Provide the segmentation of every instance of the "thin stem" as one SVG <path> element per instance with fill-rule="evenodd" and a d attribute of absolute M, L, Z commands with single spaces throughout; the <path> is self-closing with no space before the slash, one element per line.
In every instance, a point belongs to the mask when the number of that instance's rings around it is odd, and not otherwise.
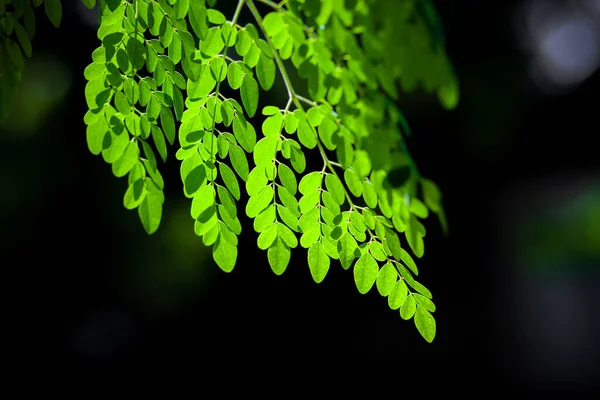
<path fill-rule="evenodd" d="M 269 37 L 266 33 L 263 24 L 263 20 L 254 3 L 253 0 L 242 0 L 246 3 L 256 21 L 273 53 L 278 69 L 281 74 L 288 92 L 289 98 L 296 106 L 300 110 L 304 111 L 302 104 L 303 101 L 311 106 L 317 104 L 316 103 L 295 93 L 291 81 L 278 52 L 273 45 Z M 328 158 L 324 148 L 317 135 L 317 146 L 324 163 L 323 172 L 326 168 L 341 181 L 333 166 L 334 165 Z M 357 210 L 360 208 L 354 204 L 347 190 L 344 190 L 346 199 L 349 205 L 352 210 Z M 367 227 L 370 236 L 374 237 L 372 231 Z M 264 0 L 256 0 L 259 1 L 264 3 Z"/>
<path fill-rule="evenodd" d="M 231 22 L 234 26 L 237 20 L 238 19 L 245 0 L 239 0 Z M 212 124 L 211 135 L 210 139 L 211 141 L 210 147 L 213 148 L 215 138 L 214 131 L 215 133 L 216 118 L 213 118 Z M 225 45 L 221 53 L 222 56 L 225 56 L 228 48 L 229 36 L 226 39 Z M 218 98 L 220 94 L 220 86 L 221 80 L 219 80 L 216 85 L 215 92 Z M 216 115 L 217 101 L 215 101 L 213 112 L 213 116 Z M 214 180 L 212 180 L 213 188 L 215 184 Z M 215 161 L 217 161 L 216 156 L 215 157 Z M 221 71 L 218 73 L 221 74 Z"/>
<path fill-rule="evenodd" d="M 317 103 L 311 100 L 299 95 L 296 95 L 297 99 L 311 106 L 313 106 L 317 104 Z"/>
<path fill-rule="evenodd" d="M 249 8 L 256 21 L 264 35 L 267 42 L 272 51 L 278 68 L 281 74 L 290 98 L 299 110 L 305 111 L 300 100 L 310 103 L 308 104 L 315 104 L 310 100 L 297 95 L 293 89 L 290 78 L 280 57 L 278 52 L 273 45 L 269 37 L 266 33 L 263 25 L 263 21 L 261 16 L 254 4 L 253 0 L 245 0 L 246 4 Z M 325 150 L 318 137 L 317 138 L 317 146 L 323 160 L 330 172 L 338 178 L 337 174 L 327 156 Z M 351 208 L 354 210 L 355 206 L 347 191 L 345 189 L 345 196 Z"/>
<path fill-rule="evenodd" d="M 273 53 L 277 66 L 284 80 L 285 85 L 289 96 L 298 108 L 302 108 L 300 103 L 295 93 L 291 84 L 291 81 L 280 57 L 278 52 L 273 45 L 269 37 L 265 32 L 263 24 L 263 20 L 254 3 L 253 0 L 245 0 L 246 5 L 247 5 L 260 28 L 263 33 L 266 40 Z"/>
<path fill-rule="evenodd" d="M 291 97 L 289 98 L 284 110 L 284 114 L 289 111 L 289 109 L 292 103 L 292 99 Z"/>
<path fill-rule="evenodd" d="M 135 0 L 135 16 L 134 37 L 134 47 L 136 43 L 137 45 L 138 27 L 139 4 L 139 0 Z M 131 79 L 134 80 L 135 78 L 136 73 L 135 68 L 135 54 L 136 52 L 134 51 L 132 56 L 131 65 L 132 71 L 131 75 Z M 132 111 L 136 110 L 135 105 L 136 104 L 132 104 Z"/>
<path fill-rule="evenodd" d="M 280 4 L 275 3 L 274 1 L 268 0 L 257 0 L 257 1 L 266 5 L 276 10 L 277 10 L 280 8 Z"/>
<path fill-rule="evenodd" d="M 244 3 L 244 0 L 239 0 L 238 4 L 234 13 L 234 15 L 231 21 L 231 23 L 232 25 L 236 25 Z"/>

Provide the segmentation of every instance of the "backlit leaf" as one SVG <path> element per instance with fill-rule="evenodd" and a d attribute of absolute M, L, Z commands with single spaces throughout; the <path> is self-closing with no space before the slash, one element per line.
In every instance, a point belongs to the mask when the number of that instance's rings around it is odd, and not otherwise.
<path fill-rule="evenodd" d="M 309 248 L 308 253 L 308 262 L 311 274 L 311 275 L 316 283 L 322 282 L 327 274 L 330 264 L 330 259 L 325 250 L 323 246 L 320 242 L 316 242 Z"/>
<path fill-rule="evenodd" d="M 421 307 L 417 307 L 414 317 L 415 324 L 419 332 L 426 341 L 430 343 L 434 340 L 436 333 L 436 322 L 434 318 L 425 308 Z"/>
<path fill-rule="evenodd" d="M 291 251 L 289 247 L 284 243 L 282 239 L 278 237 L 272 244 L 269 248 L 267 253 L 268 257 L 268 261 L 271 268 L 276 275 L 281 275 L 286 269 L 288 265 L 291 258 Z"/>
<path fill-rule="evenodd" d="M 373 258 L 369 253 L 364 253 L 359 259 L 356 263 L 354 267 L 354 279 L 359 292 L 362 294 L 366 294 L 372 287 L 376 280 L 379 270 L 377 262 Z"/>
<path fill-rule="evenodd" d="M 255 115 L 258 105 L 259 96 L 258 89 L 258 85 L 256 81 L 253 77 L 249 75 L 244 75 L 241 86 L 240 91 L 242 102 L 247 113 L 249 117 L 253 117 Z"/>

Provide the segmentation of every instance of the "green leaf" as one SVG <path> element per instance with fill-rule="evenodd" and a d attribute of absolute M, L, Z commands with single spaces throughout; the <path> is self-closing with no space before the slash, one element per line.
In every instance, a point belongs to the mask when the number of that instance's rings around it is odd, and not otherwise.
<path fill-rule="evenodd" d="M 192 169 L 187 175 L 184 180 L 184 191 L 187 197 L 191 197 L 204 185 L 205 185 L 207 180 L 206 171 L 204 164 L 199 164 Z"/>
<path fill-rule="evenodd" d="M 262 114 L 266 116 L 270 116 L 279 113 L 280 111 L 278 107 L 269 105 L 270 106 L 265 106 L 262 111 Z"/>
<path fill-rule="evenodd" d="M 386 227 L 385 232 L 385 236 L 386 242 L 389 248 L 396 259 L 401 259 L 401 255 L 402 251 L 400 244 L 400 242 L 397 234 L 392 230 Z"/>
<path fill-rule="evenodd" d="M 353 262 L 356 257 L 356 251 L 358 247 L 357 243 L 353 236 L 349 234 L 343 234 L 339 240 L 337 246 L 338 253 L 340 262 L 343 268 L 347 270 L 351 266 Z"/>
<path fill-rule="evenodd" d="M 235 45 L 237 37 L 237 28 L 232 26 L 230 22 L 226 22 L 228 23 L 222 25 L 221 29 L 221 33 L 223 41 L 225 42 L 227 47 L 232 47 Z"/>
<path fill-rule="evenodd" d="M 59 27 L 62 19 L 62 6 L 60 0 L 44 0 L 44 6 L 46 14 L 53 25 L 57 28 Z"/>
<path fill-rule="evenodd" d="M 279 216 L 283 223 L 287 225 L 288 227 L 294 231 L 298 231 L 298 220 L 296 216 L 289 209 L 282 205 L 277 204 L 277 212 Z"/>
<path fill-rule="evenodd" d="M 283 120 L 283 116 L 277 109 L 277 112 L 265 119 L 262 125 L 262 131 L 265 136 L 279 136 L 282 128 Z"/>
<path fill-rule="evenodd" d="M 86 137 L 89 149 L 92 154 L 98 155 L 102 152 L 103 148 L 103 143 L 105 136 L 109 131 L 109 127 L 105 117 L 103 116 L 93 123 L 88 125 L 86 129 Z"/>
<path fill-rule="evenodd" d="M 254 218 L 255 217 L 270 204 L 273 199 L 274 192 L 272 186 L 266 186 L 258 193 L 254 196 L 251 196 L 246 206 L 246 213 L 248 217 Z"/>
<path fill-rule="evenodd" d="M 361 197 L 363 187 L 362 182 L 359 176 L 355 173 L 353 169 L 346 169 L 344 172 L 344 179 L 348 188 L 353 195 L 357 197 Z"/>
<path fill-rule="evenodd" d="M 345 200 L 345 189 L 339 178 L 335 175 L 331 174 L 327 174 L 325 178 L 325 184 L 327 189 L 332 196 L 335 202 L 339 205 L 343 205 Z"/>
<path fill-rule="evenodd" d="M 269 13 L 264 17 L 263 22 L 263 26 L 266 32 L 270 36 L 275 36 L 285 28 L 285 24 L 280 14 L 274 11 Z"/>
<path fill-rule="evenodd" d="M 177 0 L 174 5 L 175 17 L 177 20 L 184 19 L 188 12 L 190 0 Z M 192 0 L 193 3 L 194 0 Z"/>
<path fill-rule="evenodd" d="M 30 39 L 24 27 L 23 27 L 16 19 L 14 23 L 14 28 L 17 39 L 19 42 L 23 51 L 27 57 L 31 57 L 32 53 L 32 48 Z"/>
<path fill-rule="evenodd" d="M 272 224 L 265 230 L 261 232 L 257 240 L 257 244 L 259 249 L 264 250 L 268 249 L 273 243 L 277 237 L 278 228 L 276 224 Z"/>
<path fill-rule="evenodd" d="M 200 40 L 204 40 L 207 36 L 209 28 L 208 24 L 207 15 L 207 10 L 203 1 L 192 0 L 189 5 L 188 18 L 191 26 L 193 30 L 196 35 Z"/>
<path fill-rule="evenodd" d="M 245 56 L 248 52 L 252 44 L 252 39 L 244 28 L 243 30 L 240 30 L 237 36 L 237 39 L 235 47 L 237 53 L 241 56 Z"/>
<path fill-rule="evenodd" d="M 216 25 L 221 25 L 225 23 L 226 22 L 226 18 L 220 11 L 213 9 L 208 9 L 207 12 L 208 21 Z"/>
<path fill-rule="evenodd" d="M 366 177 L 370 174 L 372 166 L 371 161 L 367 152 L 363 150 L 355 150 L 353 166 L 355 167 L 355 170 L 360 177 Z"/>
<path fill-rule="evenodd" d="M 325 250 L 323 246 L 320 242 L 316 242 L 308 249 L 308 262 L 311 274 L 315 282 L 318 283 L 322 282 L 326 276 L 330 266 L 330 259 Z"/>
<path fill-rule="evenodd" d="M 388 303 L 389 307 L 393 310 L 399 309 L 403 305 L 407 298 L 408 293 L 408 289 L 404 281 L 405 280 L 398 280 L 395 285 L 388 297 Z"/>
<path fill-rule="evenodd" d="M 442 209 L 441 204 L 441 192 L 437 185 L 433 181 L 426 179 L 422 179 L 421 182 L 423 192 L 423 196 L 425 203 L 429 209 L 435 213 L 438 213 Z"/>
<path fill-rule="evenodd" d="M 163 133 L 160 128 L 155 125 L 153 125 L 151 129 L 152 137 L 156 148 L 160 155 L 163 162 L 166 162 L 167 156 L 167 149 L 165 139 Z"/>
<path fill-rule="evenodd" d="M 252 125 L 246 121 L 242 114 L 238 113 L 234 116 L 233 125 L 233 129 L 235 137 L 240 145 L 249 153 L 253 152 L 256 142 L 256 133 Z"/>
<path fill-rule="evenodd" d="M 268 164 L 272 164 L 275 158 L 277 146 L 279 139 L 278 137 L 264 137 L 256 143 L 253 156 L 255 165 L 265 165 L 266 168 L 268 168 Z"/>
<path fill-rule="evenodd" d="M 222 57 L 216 57 L 211 61 L 210 65 L 212 76 L 217 82 L 222 82 L 227 76 L 227 65 L 225 61 Z"/>
<path fill-rule="evenodd" d="M 398 276 L 398 274 L 396 270 L 391 263 L 386 263 L 379 271 L 376 282 L 377 288 L 379 292 L 382 296 L 386 296 L 390 295 L 396 284 Z"/>
<path fill-rule="evenodd" d="M 412 280 L 414 281 L 409 282 L 410 286 L 416 291 L 425 297 L 431 299 L 432 295 L 430 291 L 424 286 L 420 283 L 416 281 Z"/>
<path fill-rule="evenodd" d="M 150 182 L 146 181 L 149 190 L 138 208 L 138 214 L 141 221 L 147 234 L 152 234 L 158 229 L 162 216 L 162 205 L 164 198 L 163 192 L 159 190 Z"/>
<path fill-rule="evenodd" d="M 322 176 L 321 172 L 314 171 L 305 175 L 301 180 L 299 184 L 299 189 L 300 193 L 305 194 L 305 195 L 314 191 L 321 187 L 323 174 Z"/>
<path fill-rule="evenodd" d="M 307 148 L 312 149 L 317 146 L 317 140 L 316 133 L 310 125 L 307 120 L 303 118 L 303 119 L 299 120 L 298 131 L 297 131 L 299 141 Z"/>
<path fill-rule="evenodd" d="M 282 203 L 294 216 L 294 217 L 298 218 L 300 214 L 298 200 L 297 202 L 296 198 L 284 187 L 279 186 L 278 189 L 278 194 L 279 198 Z"/>
<path fill-rule="evenodd" d="M 292 166 L 297 173 L 303 173 L 306 167 L 306 160 L 304 154 L 300 149 L 293 147 L 291 149 L 291 158 L 290 158 Z"/>
<path fill-rule="evenodd" d="M 82 0 L 83 4 L 89 9 L 93 9 L 94 8 L 96 4 L 96 0 Z"/>
<path fill-rule="evenodd" d="M 236 200 L 240 200 L 240 188 L 237 179 L 234 174 L 232 170 L 224 163 L 219 163 L 219 169 L 220 175 L 223 181 L 227 188 L 231 193 Z"/>
<path fill-rule="evenodd" d="M 316 127 L 321 123 L 324 117 L 322 112 L 321 112 L 317 106 L 313 106 L 308 110 L 306 114 L 308 121 L 309 122 L 311 126 Z"/>
<path fill-rule="evenodd" d="M 400 314 L 403 319 L 407 320 L 411 318 L 415 313 L 417 307 L 416 306 L 416 302 L 413 296 L 409 295 L 406 300 L 403 304 L 400 309 Z"/>
<path fill-rule="evenodd" d="M 277 237 L 276 239 L 269 248 L 267 253 L 269 264 L 271 268 L 276 275 L 281 275 L 286 269 L 289 263 L 291 257 L 291 253 L 290 248 L 284 243 L 280 237 Z"/>
<path fill-rule="evenodd" d="M 417 277 L 418 275 L 418 270 L 416 265 L 414 261 L 408 252 L 405 250 L 401 248 L 399 252 L 400 259 Z"/>
<path fill-rule="evenodd" d="M 123 203 L 125 208 L 131 210 L 139 206 L 144 199 L 146 194 L 144 179 L 140 178 L 131 183 L 128 188 L 124 196 Z"/>
<path fill-rule="evenodd" d="M 254 220 L 253 227 L 256 232 L 262 232 L 274 224 L 276 217 L 276 213 L 275 206 L 276 205 L 272 204 L 258 214 Z"/>
<path fill-rule="evenodd" d="M 378 265 L 374 258 L 368 253 L 364 253 L 359 259 L 356 263 L 354 267 L 354 279 L 359 292 L 362 294 L 366 294 L 372 287 L 375 283 L 379 270 Z"/>
<path fill-rule="evenodd" d="M 284 125 L 286 133 L 291 134 L 295 132 L 298 126 L 298 120 L 294 114 L 292 113 L 286 113 L 285 117 L 284 118 Z"/>
<path fill-rule="evenodd" d="M 237 209 L 235 201 L 229 191 L 224 187 L 220 185 L 216 185 L 219 198 L 221 204 L 233 219 L 237 216 Z"/>
<path fill-rule="evenodd" d="M 276 74 L 276 68 L 275 63 L 272 58 L 267 57 L 264 53 L 261 53 L 258 62 L 256 66 L 256 71 L 257 77 L 261 87 L 266 91 L 270 90 L 274 83 Z"/>
<path fill-rule="evenodd" d="M 112 169 L 113 173 L 116 177 L 122 177 L 126 175 L 134 166 L 138 162 L 139 158 L 139 148 L 137 142 L 129 142 L 129 143 L 120 158 L 115 161 L 112 165 Z"/>
<path fill-rule="evenodd" d="M 246 183 L 246 190 L 249 196 L 253 196 L 257 194 L 266 186 L 268 182 L 268 178 L 266 174 L 265 168 L 264 164 L 260 166 L 257 166 L 252 170 L 248 176 L 248 179 Z"/>
<path fill-rule="evenodd" d="M 284 187 L 293 195 L 295 195 L 297 191 L 297 181 L 294 173 L 289 167 L 282 163 L 280 163 L 278 167 L 278 175 L 281 182 Z"/>
<path fill-rule="evenodd" d="M 256 81 L 253 77 L 249 75 L 245 75 L 243 78 L 240 91 L 242 102 L 247 113 L 249 117 L 253 117 L 257 111 L 258 103 L 259 98 L 258 85 Z"/>
<path fill-rule="evenodd" d="M 223 234 L 219 234 L 219 236 L 214 245 L 212 250 L 213 258 L 218 266 L 225 272 L 231 272 L 235 266 L 238 252 L 237 247 L 233 245 L 224 239 Z M 196 0 L 192 0 L 193 4 Z"/>
<path fill-rule="evenodd" d="M 423 308 L 430 312 L 434 312 L 436 311 L 436 307 L 434 303 L 428 298 L 418 293 L 412 293 L 413 296 L 417 302 L 418 305 Z"/>
<path fill-rule="evenodd" d="M 244 73 L 238 62 L 232 62 L 229 66 L 227 73 L 227 77 L 228 83 L 231 88 L 235 90 L 239 89 L 242 84 L 244 76 Z"/>
<path fill-rule="evenodd" d="M 190 212 L 191 218 L 198 219 L 200 215 L 208 209 L 215 204 L 216 193 L 214 187 L 211 185 L 203 185 L 197 191 L 193 197 Z M 230 213 L 226 212 L 228 215 Z"/>
<path fill-rule="evenodd" d="M 36 27 L 35 16 L 33 8 L 30 6 L 26 6 L 23 10 L 23 21 L 25 28 L 26 31 L 30 39 L 34 39 L 33 38 L 35 34 Z M 91 0 L 94 1 L 96 0 Z"/>
<path fill-rule="evenodd" d="M 448 110 L 454 109 L 458 103 L 459 99 L 459 89 L 457 81 L 453 79 L 441 86 L 437 91 L 438 97 L 442 106 Z"/>
<path fill-rule="evenodd" d="M 229 158 L 234 169 L 238 175 L 243 181 L 247 181 L 249 172 L 249 168 L 247 159 L 245 154 L 241 147 L 235 144 L 231 144 L 229 150 Z"/>
<path fill-rule="evenodd" d="M 425 340 L 430 343 L 434 340 L 436 333 L 436 322 L 434 318 L 427 310 L 422 307 L 418 307 L 414 316 L 414 321 L 418 331 Z"/>
<path fill-rule="evenodd" d="M 160 117 L 161 125 L 164 133 L 168 141 L 171 146 L 174 142 L 175 136 L 175 125 L 173 115 L 170 109 L 164 106 L 161 107 Z"/>

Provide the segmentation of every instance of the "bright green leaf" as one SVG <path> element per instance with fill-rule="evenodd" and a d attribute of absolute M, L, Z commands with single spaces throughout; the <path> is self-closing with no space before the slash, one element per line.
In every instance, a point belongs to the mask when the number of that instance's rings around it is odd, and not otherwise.
<path fill-rule="evenodd" d="M 318 283 L 322 282 L 327 274 L 330 266 L 330 259 L 325 250 L 323 246 L 320 242 L 316 242 L 309 248 L 308 253 L 308 262 L 311 274 L 315 282 Z"/>
<path fill-rule="evenodd" d="M 278 167 L 278 175 L 281 182 L 284 187 L 293 195 L 295 195 L 297 191 L 297 181 L 294 173 L 289 167 L 282 163 L 280 163 Z"/>
<path fill-rule="evenodd" d="M 394 286 L 391 292 L 388 297 L 388 303 L 389 307 L 393 310 L 399 309 L 403 305 L 407 298 L 408 293 L 408 289 L 404 281 L 405 280 L 398 280 Z"/>
<path fill-rule="evenodd" d="M 406 299 L 402 305 L 400 309 L 400 316 L 405 320 L 412 318 L 415 313 L 416 309 L 416 302 L 413 296 L 409 295 Z"/>
<path fill-rule="evenodd" d="M 266 186 L 258 193 L 250 198 L 246 206 L 246 213 L 249 217 L 253 218 L 255 217 L 270 204 L 273 199 L 274 192 L 272 186 Z"/>
<path fill-rule="evenodd" d="M 353 236 L 349 234 L 345 234 L 341 236 L 338 242 L 337 247 L 340 262 L 343 268 L 347 270 L 351 266 L 353 262 L 356 257 L 355 253 L 358 248 L 357 243 Z"/>
<path fill-rule="evenodd" d="M 414 321 L 418 331 L 427 342 L 430 343 L 434 340 L 436 333 L 436 322 L 434 318 L 427 310 L 422 307 L 418 307 L 414 316 Z"/>
<path fill-rule="evenodd" d="M 229 150 L 229 158 L 234 169 L 240 178 L 244 181 L 248 180 L 249 169 L 248 162 L 245 154 L 241 147 L 234 144 L 231 144 Z"/>
<path fill-rule="evenodd" d="M 272 244 L 269 248 L 267 253 L 269 264 L 271 268 L 276 275 L 281 275 L 286 269 L 290 261 L 291 255 L 290 247 L 286 245 L 279 236 Z"/>
<path fill-rule="evenodd" d="M 312 192 L 318 189 L 322 184 L 322 179 L 323 175 L 319 172 L 315 171 L 305 175 L 300 181 L 298 189 L 299 189 L 300 193 L 305 194 Z"/>
<path fill-rule="evenodd" d="M 158 229 L 162 216 L 162 206 L 164 199 L 164 194 L 150 183 L 149 186 L 154 188 L 149 190 L 138 208 L 138 215 L 147 233 L 150 234 L 154 233 Z"/>
<path fill-rule="evenodd" d="M 354 279 L 359 292 L 362 294 L 366 294 L 372 287 L 374 285 L 378 275 L 379 270 L 378 265 L 374 258 L 368 253 L 364 253 L 359 259 L 356 263 L 354 267 Z"/>
<path fill-rule="evenodd" d="M 221 233 L 218 238 L 213 247 L 212 254 L 213 252 L 213 258 L 219 267 L 225 272 L 231 272 L 233 269 L 236 263 L 238 251 L 237 252 L 237 247 L 226 241 Z M 192 0 L 192 4 L 193 2 L 196 0 Z"/>
<path fill-rule="evenodd" d="M 258 85 L 256 81 L 253 77 L 249 75 L 245 75 L 243 78 L 240 91 L 242 102 L 247 113 L 249 117 L 253 117 L 255 114 L 258 106 L 259 94 L 258 90 Z"/>
<path fill-rule="evenodd" d="M 273 243 L 276 239 L 278 230 L 276 224 L 271 224 L 266 230 L 262 231 L 258 237 L 257 242 L 258 248 L 262 250 L 268 249 Z"/>
<path fill-rule="evenodd" d="M 377 288 L 379 292 L 382 296 L 386 296 L 390 295 L 396 284 L 398 276 L 398 274 L 396 270 L 391 263 L 386 263 L 379 271 L 376 282 Z"/>
<path fill-rule="evenodd" d="M 275 63 L 272 58 L 268 57 L 262 52 L 256 65 L 256 74 L 261 87 L 266 91 L 270 90 L 274 83 L 276 74 L 276 68 Z"/>

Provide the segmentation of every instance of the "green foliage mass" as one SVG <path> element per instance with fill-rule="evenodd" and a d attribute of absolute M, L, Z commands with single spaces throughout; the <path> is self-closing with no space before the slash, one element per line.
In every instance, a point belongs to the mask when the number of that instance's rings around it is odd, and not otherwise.
<path fill-rule="evenodd" d="M 87 8 L 100 7 L 99 46 L 92 54 L 92 63 L 83 71 L 86 80 L 85 97 L 89 110 L 84 117 L 89 151 L 109 163 L 115 176 L 127 178 L 128 185 L 123 198 L 124 207 L 136 211 L 147 234 L 157 231 L 161 221 L 165 184 L 159 170 L 159 158 L 163 163 L 174 156 L 179 162 L 185 197 L 189 198 L 193 229 L 206 246 L 212 246 L 213 259 L 222 270 L 230 273 L 237 263 L 241 211 L 252 220 L 259 248 L 267 251 L 266 260 L 277 276 L 286 270 L 294 248 L 306 248 L 308 269 L 316 283 L 323 281 L 336 259 L 343 269 L 352 269 L 358 292 L 366 294 L 374 287 L 405 320 L 413 318 L 418 331 L 429 343 L 434 339 L 436 328 L 431 292 L 414 278 L 420 273 L 414 260 L 423 256 L 425 229 L 420 221 L 434 212 L 446 230 L 440 192 L 435 183 L 420 176 L 403 142 L 410 131 L 394 100 L 420 86 L 426 92 L 436 92 L 442 105 L 450 110 L 458 101 L 458 86 L 443 48 L 443 37 L 436 14 L 429 1 L 345 0 L 256 0 L 271 9 L 262 16 L 253 0 L 240 0 L 232 16 L 226 16 L 216 8 L 218 0 L 82 0 Z M 1 117 L 5 118 L 24 66 L 24 57 L 30 57 L 35 29 L 34 7 L 43 7 L 52 25 L 60 25 L 62 12 L 60 0 L 0 0 Z M 271 90 L 278 76 L 284 81 L 289 101 L 258 109 L 260 92 Z M 307 151 L 319 152 L 323 162 L 321 170 L 307 171 Z M 293 86 L 286 70 L 293 68 L 306 83 L 306 93 L 301 93 Z M 255 21 L 241 27 L 237 19 L 245 7 Z M 265 118 L 259 127 L 248 121 L 260 112 Z M 223 95 L 225 85 L 239 94 L 234 99 Z M 247 204 L 239 204 L 244 189 L 249 197 Z"/>

